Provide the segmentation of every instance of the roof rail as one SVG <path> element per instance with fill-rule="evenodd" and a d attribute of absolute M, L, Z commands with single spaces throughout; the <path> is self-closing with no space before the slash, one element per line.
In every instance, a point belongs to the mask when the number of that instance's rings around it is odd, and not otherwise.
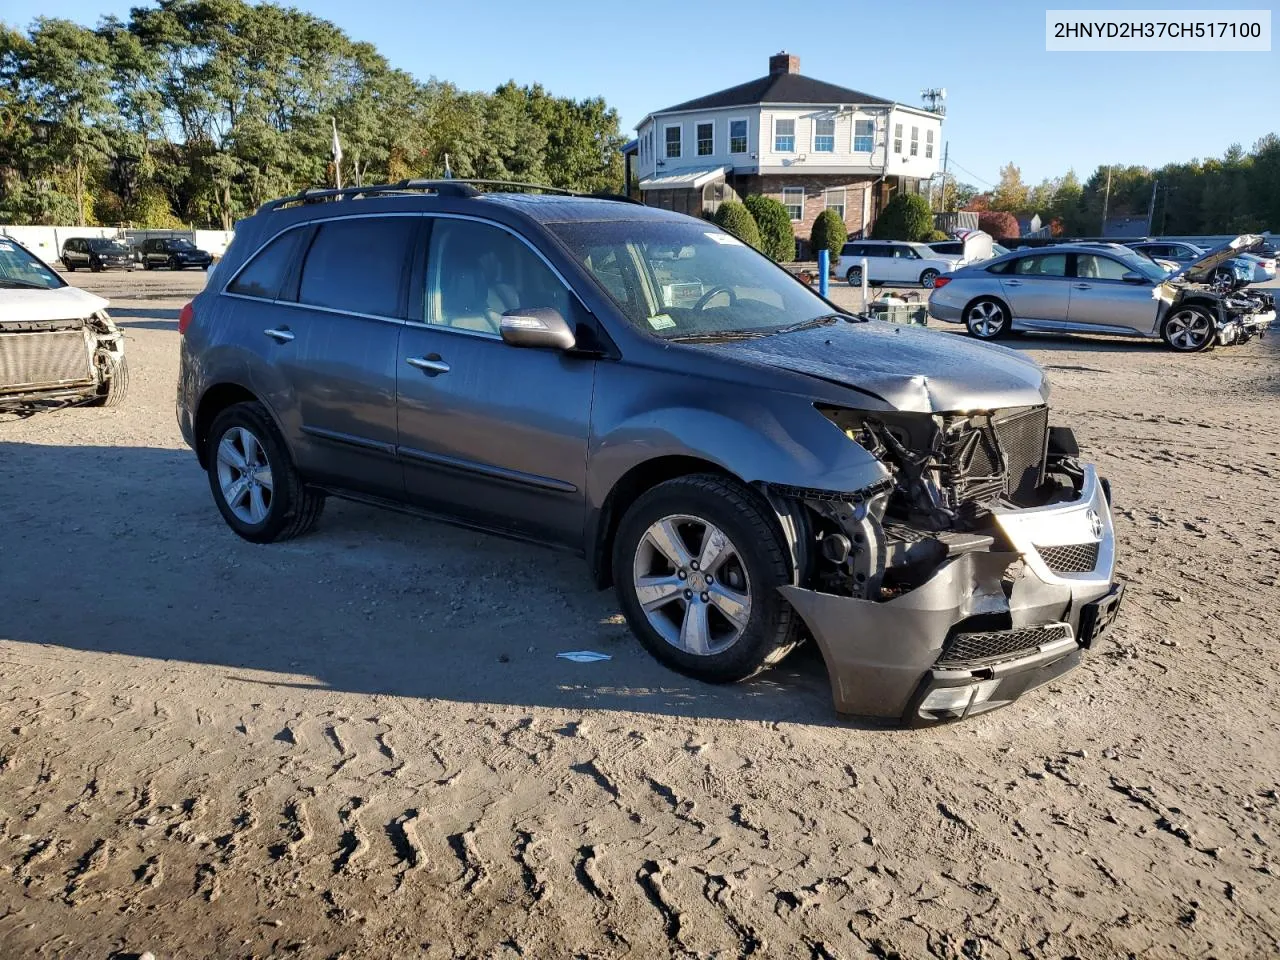
<path fill-rule="evenodd" d="M 548 185 L 492 179 L 418 179 L 403 180 L 395 183 L 339 188 L 307 188 L 298 193 L 265 203 L 259 208 L 259 212 L 271 212 L 288 206 L 333 200 L 352 199 L 374 195 L 389 195 L 427 192 L 454 198 L 470 198 L 480 196 L 481 192 L 476 187 L 504 188 L 510 192 L 536 191 L 572 197 L 591 198 L 631 203 L 641 203 L 631 197 L 607 192 L 585 193 Z"/>

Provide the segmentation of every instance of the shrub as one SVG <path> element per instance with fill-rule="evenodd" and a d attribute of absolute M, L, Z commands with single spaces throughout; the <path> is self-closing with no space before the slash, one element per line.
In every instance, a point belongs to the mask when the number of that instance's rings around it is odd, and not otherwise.
<path fill-rule="evenodd" d="M 1013 214 L 1003 211 L 988 211 L 979 214 L 978 224 L 980 229 L 987 233 L 997 241 L 1008 238 L 1016 238 L 1020 236 L 1020 229 L 1016 219 Z"/>
<path fill-rule="evenodd" d="M 811 232 L 810 241 L 811 256 L 816 259 L 819 251 L 824 248 L 830 251 L 830 261 L 832 265 L 836 263 L 847 237 L 847 232 L 844 224 L 836 210 L 826 209 L 819 214 L 815 221 Z"/>
<path fill-rule="evenodd" d="M 789 262 L 795 259 L 795 238 L 789 215 L 785 206 L 774 198 L 761 195 L 751 195 L 744 200 L 744 204 L 753 216 L 759 229 L 761 241 L 760 250 L 776 262 Z"/>
<path fill-rule="evenodd" d="M 949 235 L 943 231 L 934 229 L 923 238 L 923 242 L 930 243 L 947 241 L 951 239 Z"/>
<path fill-rule="evenodd" d="M 724 230 L 758 250 L 763 249 L 759 229 L 753 216 L 746 206 L 741 203 L 725 200 L 719 207 L 711 219 Z"/>
<path fill-rule="evenodd" d="M 892 198 L 875 222 L 872 231 L 872 238 L 887 240 L 920 241 L 933 230 L 933 217 L 931 208 L 926 198 L 917 194 L 899 193 Z"/>

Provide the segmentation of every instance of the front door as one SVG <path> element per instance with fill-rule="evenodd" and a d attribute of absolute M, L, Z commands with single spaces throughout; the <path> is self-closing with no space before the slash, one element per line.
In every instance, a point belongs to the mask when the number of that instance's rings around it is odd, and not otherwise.
<path fill-rule="evenodd" d="M 554 307 L 573 325 L 584 309 L 555 273 L 522 239 L 494 224 L 469 219 L 440 217 L 432 220 L 418 316 L 402 329 L 397 363 L 398 443 L 409 499 L 425 508 L 529 537 L 582 547 L 586 458 L 596 360 L 558 351 L 510 346 L 500 338 L 501 314 L 519 308 Z"/>
<path fill-rule="evenodd" d="M 1060 253 L 1046 253 L 1026 256 L 1016 260 L 1010 270 L 1000 276 L 1001 286 L 1015 318 L 1056 322 L 1066 322 L 1071 294 L 1070 282 L 1067 276 L 1067 255 Z"/>
<path fill-rule="evenodd" d="M 1105 254 L 1075 254 L 1076 267 L 1071 289 L 1068 319 L 1071 323 L 1103 327 L 1124 328 L 1146 335 L 1153 334 L 1157 313 L 1157 302 L 1153 297 L 1155 282 L 1133 283 L 1123 281 L 1123 277 L 1134 272 L 1128 265 Z"/>

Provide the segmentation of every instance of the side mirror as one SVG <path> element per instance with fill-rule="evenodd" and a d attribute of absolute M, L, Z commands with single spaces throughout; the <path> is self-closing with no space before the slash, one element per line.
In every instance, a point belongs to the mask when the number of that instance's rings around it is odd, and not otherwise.
<path fill-rule="evenodd" d="M 501 316 L 500 331 L 503 341 L 513 346 L 570 350 L 576 345 L 574 333 L 565 319 L 554 307 L 534 307 L 509 311 Z"/>
<path fill-rule="evenodd" d="M 1145 284 L 1150 282 L 1150 279 L 1137 272 L 1126 272 L 1122 277 L 1123 282 L 1135 284 Z"/>

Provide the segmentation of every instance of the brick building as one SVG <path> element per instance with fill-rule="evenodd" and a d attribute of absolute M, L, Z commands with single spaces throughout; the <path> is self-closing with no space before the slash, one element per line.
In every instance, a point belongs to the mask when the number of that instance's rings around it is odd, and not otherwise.
<path fill-rule="evenodd" d="M 863 236 L 895 191 L 919 192 L 921 182 L 937 174 L 941 163 L 941 115 L 804 76 L 799 71 L 799 57 L 782 52 L 770 58 L 767 76 L 648 114 L 637 128 L 637 137 L 627 148 L 628 187 L 646 203 L 695 215 L 712 213 L 722 201 L 758 193 L 772 196 L 788 207 L 797 237 L 805 241 L 818 214 L 825 208 L 839 209 L 851 236 Z"/>

